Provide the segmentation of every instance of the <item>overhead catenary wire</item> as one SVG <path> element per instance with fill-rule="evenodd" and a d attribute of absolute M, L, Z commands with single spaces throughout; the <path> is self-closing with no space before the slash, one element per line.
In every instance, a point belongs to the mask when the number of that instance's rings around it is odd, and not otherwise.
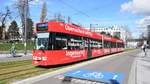
<path fill-rule="evenodd" d="M 67 3 L 62 0 L 58 0 L 59 2 L 67 6 L 77 12 L 89 18 L 94 22 L 96 21 L 97 22 L 100 20 L 97 20 L 91 17 L 91 16 L 84 12 L 74 7 Z"/>

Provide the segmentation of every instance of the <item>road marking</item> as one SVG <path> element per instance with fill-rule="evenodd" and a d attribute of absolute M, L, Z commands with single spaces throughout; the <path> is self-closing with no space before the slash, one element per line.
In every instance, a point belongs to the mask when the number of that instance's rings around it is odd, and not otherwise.
<path fill-rule="evenodd" d="M 86 80 L 73 78 L 72 77 L 71 82 L 73 82 L 79 84 L 105 84 L 103 83 L 97 82 Z M 63 81 L 65 77 L 63 76 L 65 75 L 56 75 L 58 76 L 54 76 L 54 78 L 59 80 Z"/>
<path fill-rule="evenodd" d="M 119 76 L 118 75 L 114 75 L 112 79 L 116 80 L 115 79 Z"/>

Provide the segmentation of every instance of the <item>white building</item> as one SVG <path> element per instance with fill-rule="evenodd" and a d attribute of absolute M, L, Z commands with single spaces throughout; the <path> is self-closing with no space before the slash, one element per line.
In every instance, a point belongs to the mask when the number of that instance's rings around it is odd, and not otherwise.
<path fill-rule="evenodd" d="M 139 41 L 133 40 L 129 40 L 131 41 L 127 41 L 127 42 L 126 45 L 127 43 L 127 48 L 137 48 L 138 47 Z"/>
<path fill-rule="evenodd" d="M 101 32 L 110 33 L 112 36 L 117 35 L 119 38 L 120 36 L 120 40 L 121 38 L 126 44 L 127 39 L 131 39 L 132 38 L 131 34 L 128 30 L 126 26 L 121 26 L 113 25 L 115 26 L 103 27 L 97 27 L 91 28 L 91 31 L 101 33 Z"/>

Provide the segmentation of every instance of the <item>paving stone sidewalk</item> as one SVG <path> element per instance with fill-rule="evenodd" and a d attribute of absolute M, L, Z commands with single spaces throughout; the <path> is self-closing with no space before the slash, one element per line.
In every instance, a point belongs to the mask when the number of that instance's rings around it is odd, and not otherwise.
<path fill-rule="evenodd" d="M 132 64 L 132 69 L 131 70 L 129 79 L 128 84 L 150 84 L 150 51 L 148 48 L 147 50 L 147 54 L 145 57 L 144 51 L 143 53 L 141 49 L 141 52 L 136 58 L 134 61 L 133 66 Z"/>

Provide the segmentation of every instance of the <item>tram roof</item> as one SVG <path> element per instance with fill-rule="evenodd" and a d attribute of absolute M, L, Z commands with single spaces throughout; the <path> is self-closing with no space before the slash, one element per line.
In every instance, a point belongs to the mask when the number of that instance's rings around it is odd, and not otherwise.
<path fill-rule="evenodd" d="M 82 27 L 67 23 L 56 21 L 51 21 L 47 22 L 43 22 L 48 24 L 48 31 L 51 32 L 58 32 L 70 34 L 75 35 L 86 37 L 96 39 L 103 39 L 107 41 L 117 42 L 121 43 L 124 42 L 120 39 L 118 39 L 104 35 L 94 32 L 90 32 L 92 31 L 86 29 Z M 43 24 L 41 23 L 36 23 L 39 24 Z"/>

